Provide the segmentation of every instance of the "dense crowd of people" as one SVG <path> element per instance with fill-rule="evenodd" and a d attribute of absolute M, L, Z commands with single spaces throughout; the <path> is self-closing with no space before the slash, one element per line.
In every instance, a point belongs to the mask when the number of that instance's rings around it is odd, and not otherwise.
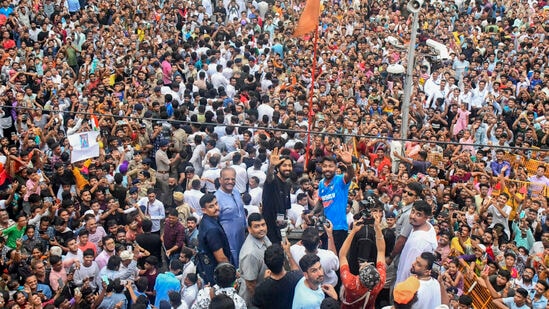
<path fill-rule="evenodd" d="M 296 39 L 292 34 L 306 1 L 256 0 L 181 1 L 25 0 L 0 3 L 0 308 L 462 308 L 547 308 L 549 253 L 548 191 L 549 135 L 548 7 L 544 0 L 426 1 L 420 8 L 415 64 L 405 63 L 413 19 L 405 1 L 322 1 L 318 31 Z M 77 160 L 68 136 L 99 131 L 99 155 Z M 404 78 L 401 67 L 414 66 L 408 124 L 403 122 Z M 97 142 L 83 139 L 87 147 Z"/>

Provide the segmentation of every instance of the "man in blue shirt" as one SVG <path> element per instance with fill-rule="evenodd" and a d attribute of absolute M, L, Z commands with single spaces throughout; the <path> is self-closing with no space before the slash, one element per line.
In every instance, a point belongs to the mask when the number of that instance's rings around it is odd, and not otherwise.
<path fill-rule="evenodd" d="M 228 239 L 223 228 L 218 220 L 220 211 L 215 195 L 209 193 L 204 195 L 200 199 L 200 204 L 203 212 L 203 216 L 199 226 L 198 239 L 198 247 L 196 259 L 197 272 L 202 278 L 205 284 L 215 284 L 213 275 L 215 267 L 220 263 L 232 263 L 232 257 Z"/>
<path fill-rule="evenodd" d="M 219 216 L 219 221 L 225 232 L 230 246 L 232 257 L 235 267 L 238 267 L 239 253 L 246 237 L 246 217 L 244 207 L 240 193 L 235 187 L 236 181 L 236 171 L 231 167 L 226 167 L 221 170 L 219 179 L 220 187 L 215 193 L 219 206 L 220 211 Z"/>
<path fill-rule="evenodd" d="M 490 163 L 490 167 L 494 176 L 499 176 L 500 172 L 501 173 L 504 166 L 507 166 L 507 168 L 504 172 L 504 177 L 509 177 L 510 175 L 511 170 L 511 166 L 509 162 L 504 160 L 504 151 L 500 149 L 496 150 L 496 160 L 495 160 Z"/>
<path fill-rule="evenodd" d="M 5 15 L 7 17 L 8 17 L 12 14 L 14 10 L 12 6 L 10 6 L 8 1 L 5 1 L 0 9 L 0 14 Z"/>
<path fill-rule="evenodd" d="M 80 2 L 77 0 L 67 0 L 66 5 L 67 3 L 68 10 L 70 14 L 74 14 L 81 10 Z"/>
<path fill-rule="evenodd" d="M 347 236 L 348 226 L 346 216 L 346 210 L 348 198 L 348 193 L 350 185 L 355 173 L 352 163 L 352 155 L 347 145 L 343 145 L 342 149 L 338 149 L 334 152 L 340 159 L 345 168 L 344 175 L 336 175 L 338 164 L 336 158 L 332 157 L 325 157 L 321 160 L 322 172 L 324 177 L 319 184 L 318 194 L 321 201 L 325 217 L 333 224 L 333 238 L 338 252 Z M 321 211 L 318 204 L 314 212 L 315 214 Z"/>
<path fill-rule="evenodd" d="M 183 267 L 182 262 L 178 260 L 173 260 L 170 264 L 170 271 L 158 275 L 155 282 L 154 291 L 156 292 L 155 305 L 156 309 L 160 307 L 160 301 L 165 300 L 169 302 L 169 298 L 168 294 L 171 290 L 179 293 L 181 289 L 181 284 L 180 280 L 175 277 Z"/>
<path fill-rule="evenodd" d="M 526 309 L 530 308 L 526 303 L 527 298 L 528 296 L 528 292 L 523 288 L 517 288 L 516 292 L 514 297 L 510 297 L 494 299 L 494 304 L 499 308 L 522 309 Z"/>
<path fill-rule="evenodd" d="M 45 284 L 39 283 L 36 276 L 34 275 L 30 275 L 32 276 L 28 276 L 25 280 L 25 285 L 29 287 L 31 293 L 38 293 L 41 297 L 43 301 L 51 299 L 53 295 L 52 296 L 52 291 L 50 287 L 49 286 Z M 28 293 L 28 290 L 23 290 L 23 292 Z"/>
<path fill-rule="evenodd" d="M 535 284 L 534 289 L 534 293 L 530 292 L 530 297 L 526 300 L 526 304 L 532 308 L 536 309 L 539 308 L 546 308 L 546 307 L 548 303 L 548 299 L 544 296 L 545 292 L 549 289 L 549 284 L 544 280 L 540 280 Z"/>

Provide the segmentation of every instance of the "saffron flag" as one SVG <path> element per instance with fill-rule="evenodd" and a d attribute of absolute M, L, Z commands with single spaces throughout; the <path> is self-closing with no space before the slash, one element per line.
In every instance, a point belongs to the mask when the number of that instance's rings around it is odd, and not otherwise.
<path fill-rule="evenodd" d="M 86 132 L 81 132 L 73 134 L 68 136 L 69 142 L 72 148 L 71 157 L 71 163 L 81 161 L 86 159 L 98 157 L 100 150 L 99 144 L 97 140 L 100 132 L 96 131 L 90 131 Z"/>
<path fill-rule="evenodd" d="M 294 31 L 294 37 L 300 37 L 313 31 L 317 29 L 319 23 L 320 9 L 321 9 L 320 4 L 320 0 L 307 0 L 303 11 Z"/>

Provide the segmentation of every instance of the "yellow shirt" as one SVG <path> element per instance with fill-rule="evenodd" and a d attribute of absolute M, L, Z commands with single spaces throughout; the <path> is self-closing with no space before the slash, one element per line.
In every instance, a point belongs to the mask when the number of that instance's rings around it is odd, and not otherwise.
<path fill-rule="evenodd" d="M 465 254 L 465 251 L 460 244 L 458 237 L 453 237 L 455 238 L 452 238 L 450 246 L 451 249 L 455 249 L 457 251 L 461 254 Z M 466 247 L 470 247 L 471 245 L 471 240 L 469 237 L 465 242 Z"/>
<path fill-rule="evenodd" d="M 76 185 L 76 186 L 78 190 L 82 190 L 86 185 L 89 185 L 89 181 L 86 179 L 82 173 L 81 169 L 80 169 L 75 166 L 72 171 L 75 177 Z"/>
<path fill-rule="evenodd" d="M 510 212 L 508 220 L 510 221 L 514 220 L 517 214 L 518 213 L 516 213 L 520 205 L 520 203 L 516 200 L 517 198 L 521 200 L 523 200 L 525 196 L 523 195 L 525 194 L 519 193 L 517 192 L 515 196 L 509 193 L 509 191 L 507 187 L 505 187 L 504 193 L 508 194 L 509 198 L 506 204 L 512 208 L 511 212 Z"/>

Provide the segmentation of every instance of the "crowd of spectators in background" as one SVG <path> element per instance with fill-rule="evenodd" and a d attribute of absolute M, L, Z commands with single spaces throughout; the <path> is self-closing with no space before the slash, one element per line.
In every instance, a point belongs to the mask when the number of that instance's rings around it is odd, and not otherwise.
<path fill-rule="evenodd" d="M 291 35 L 306 1 L 258 0 L 146 1 L 130 0 L 0 1 L 0 263 L 0 308 L 340 308 L 471 308 L 486 300 L 498 308 L 546 308 L 549 264 L 548 179 L 549 115 L 549 8 L 544 0 L 426 1 L 420 9 L 416 63 L 406 64 L 412 21 L 404 1 L 322 1 L 318 31 L 297 39 Z M 99 130 L 100 156 L 75 162 L 68 136 Z M 399 68 L 414 65 L 409 123 L 402 122 L 404 76 Z M 301 239 L 291 245 L 286 236 L 293 231 Z M 402 126 L 408 127 L 408 136 L 401 136 Z"/>

